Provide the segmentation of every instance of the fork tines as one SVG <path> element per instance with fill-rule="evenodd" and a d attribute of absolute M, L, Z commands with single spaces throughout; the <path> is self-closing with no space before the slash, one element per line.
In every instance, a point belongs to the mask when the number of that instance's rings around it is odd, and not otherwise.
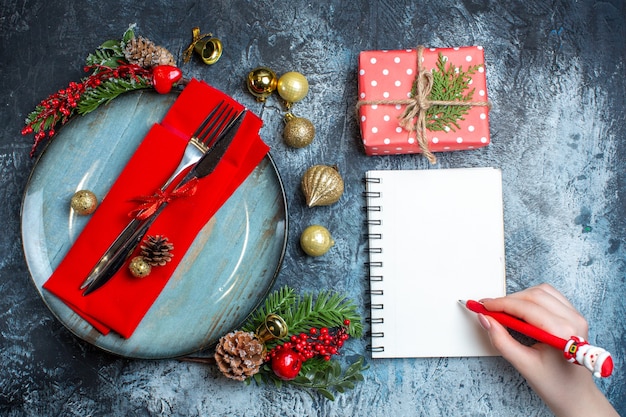
<path fill-rule="evenodd" d="M 233 116 L 238 112 L 223 101 L 221 101 L 209 114 L 194 134 L 191 140 L 197 146 L 204 152 L 211 146 L 213 141 L 219 136 L 232 121 L 234 118 Z"/>

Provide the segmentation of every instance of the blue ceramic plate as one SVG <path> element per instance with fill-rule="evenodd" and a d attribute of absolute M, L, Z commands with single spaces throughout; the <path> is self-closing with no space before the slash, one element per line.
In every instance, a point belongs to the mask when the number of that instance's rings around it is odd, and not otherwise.
<path fill-rule="evenodd" d="M 47 306 L 66 327 L 79 337 L 107 351 L 126 357 L 153 359 L 183 356 L 210 346 L 226 333 L 237 328 L 265 297 L 274 282 L 284 256 L 287 236 L 286 200 L 280 177 L 269 154 L 198 235 L 170 280 L 131 338 L 125 339 L 115 334 L 102 335 L 42 287 L 83 229 L 89 217 L 76 216 L 69 208 L 69 199 L 78 189 L 90 189 L 98 196 L 105 195 L 153 123 L 159 122 L 176 99 L 176 95 L 159 95 L 149 90 L 126 94 L 85 116 L 77 117 L 61 129 L 36 163 L 25 192 L 22 207 L 22 237 L 27 264 L 35 284 Z"/>

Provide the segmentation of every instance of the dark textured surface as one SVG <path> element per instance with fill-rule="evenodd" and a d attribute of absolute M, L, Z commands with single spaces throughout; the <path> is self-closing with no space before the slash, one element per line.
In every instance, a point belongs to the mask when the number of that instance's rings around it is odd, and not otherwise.
<path fill-rule="evenodd" d="M 626 122 L 625 111 L 626 10 L 623 1 L 552 1 L 498 2 L 487 0 L 408 2 L 397 0 L 361 2 L 249 1 L 152 1 L 149 6 L 137 1 L 70 1 L 64 2 L 3 0 L 0 6 L 0 168 L 2 173 L 0 213 L 5 231 L 0 238 L 0 414 L 11 416 L 70 415 L 268 415 L 395 415 L 542 416 L 550 413 L 515 371 L 500 358 L 387 360 L 372 362 L 364 383 L 332 403 L 296 389 L 248 386 L 225 380 L 211 367 L 172 360 L 147 362 L 113 357 L 73 337 L 45 307 L 30 279 L 22 254 L 19 219 L 21 197 L 34 162 L 28 156 L 32 139 L 19 136 L 24 118 L 40 100 L 81 76 L 85 56 L 106 39 L 119 38 L 130 23 L 138 23 L 137 33 L 169 48 L 180 61 L 194 25 L 223 39 L 225 50 L 219 63 L 209 68 L 196 60 L 182 67 L 186 76 L 200 78 L 236 97 L 265 119 L 262 136 L 270 146 L 286 187 L 291 225 L 287 256 L 276 286 L 289 284 L 304 291 L 328 287 L 349 293 L 357 302 L 364 302 L 365 279 L 361 179 L 366 169 L 495 166 L 503 169 L 508 292 L 546 281 L 563 291 L 590 321 L 590 340 L 612 351 L 617 363 L 614 377 L 597 382 L 622 415 L 626 415 L 625 347 L 626 207 Z M 438 167 L 431 167 L 420 156 L 365 157 L 361 149 L 355 115 L 357 55 L 364 49 L 403 49 L 420 43 L 430 46 L 484 45 L 485 49 L 489 94 L 495 106 L 491 113 L 492 144 L 482 150 L 440 154 Z M 243 80 L 249 70 L 265 64 L 280 74 L 294 69 L 305 74 L 311 85 L 309 96 L 295 106 L 295 113 L 310 118 L 318 128 L 314 144 L 301 150 L 288 149 L 282 142 L 282 109 L 275 97 L 262 106 L 245 91 Z M 305 208 L 298 184 L 305 169 L 316 163 L 338 164 L 346 182 L 346 195 L 331 207 Z M 305 258 L 297 243 L 300 231 L 310 223 L 322 223 L 332 231 L 337 246 L 323 258 Z M 364 354 L 365 341 L 352 341 L 345 354 Z"/>

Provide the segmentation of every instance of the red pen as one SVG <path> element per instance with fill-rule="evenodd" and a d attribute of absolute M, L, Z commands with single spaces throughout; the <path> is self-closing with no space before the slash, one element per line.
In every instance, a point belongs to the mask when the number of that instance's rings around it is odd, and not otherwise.
<path fill-rule="evenodd" d="M 564 357 L 570 362 L 584 366 L 592 372 L 595 377 L 607 377 L 611 375 L 613 370 L 613 361 L 610 353 L 601 348 L 591 345 L 582 338 L 575 336 L 571 336 L 569 340 L 566 340 L 551 334 L 531 324 L 503 312 L 495 312 L 489 311 L 479 302 L 471 300 L 465 301 L 459 300 L 459 302 L 471 311 L 492 317 L 504 326 L 530 337 L 540 342 L 545 343 L 564 352 Z"/>

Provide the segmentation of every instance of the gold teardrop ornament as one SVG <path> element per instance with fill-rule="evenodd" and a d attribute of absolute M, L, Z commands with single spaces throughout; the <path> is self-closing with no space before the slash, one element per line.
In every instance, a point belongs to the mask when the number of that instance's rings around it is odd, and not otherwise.
<path fill-rule="evenodd" d="M 312 122 L 305 118 L 295 116 L 291 113 L 287 113 L 285 116 L 285 127 L 283 133 L 283 139 L 287 145 L 296 148 L 302 148 L 307 146 L 312 143 L 315 135 L 315 128 Z"/>
<path fill-rule="evenodd" d="M 314 165 L 306 171 L 301 181 L 301 187 L 306 199 L 306 203 L 308 207 L 319 206 L 324 206 L 332 204 L 338 201 L 342 195 L 344 190 L 344 182 L 336 166 L 318 165 Z"/>
<path fill-rule="evenodd" d="M 301 233 L 300 242 L 302 248 L 308 255 L 317 257 L 325 254 L 335 243 L 329 231 L 324 226 L 318 225 L 310 225 Z"/>

